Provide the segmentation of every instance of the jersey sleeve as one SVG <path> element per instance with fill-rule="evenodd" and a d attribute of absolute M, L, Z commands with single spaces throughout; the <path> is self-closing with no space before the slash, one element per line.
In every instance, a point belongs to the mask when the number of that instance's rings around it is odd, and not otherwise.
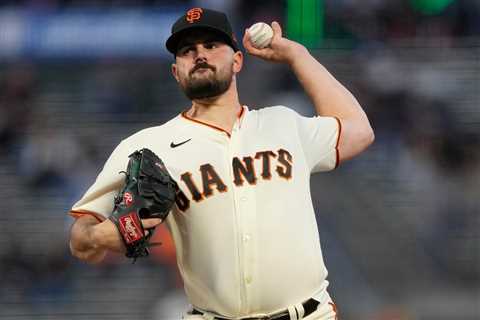
<path fill-rule="evenodd" d="M 124 185 L 125 175 L 120 172 L 125 171 L 128 163 L 128 157 L 132 151 L 123 141 L 114 150 L 104 165 L 103 169 L 99 174 L 94 182 L 79 201 L 74 204 L 69 214 L 76 218 L 86 214 L 94 216 L 97 220 L 102 221 L 110 215 L 113 210 L 114 204 L 114 199 Z"/>
<path fill-rule="evenodd" d="M 311 173 L 332 170 L 338 166 L 339 160 L 338 146 L 341 129 L 341 123 L 339 119 L 335 117 L 325 117 L 321 116 L 307 117 L 302 116 L 295 112 L 294 112 L 297 126 L 297 130 L 304 154 Z"/>

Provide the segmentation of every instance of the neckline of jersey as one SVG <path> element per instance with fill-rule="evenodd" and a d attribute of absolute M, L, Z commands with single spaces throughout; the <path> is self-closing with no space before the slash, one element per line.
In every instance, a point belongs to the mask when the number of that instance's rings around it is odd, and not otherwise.
<path fill-rule="evenodd" d="M 225 133 L 230 139 L 231 135 L 228 131 L 227 131 L 215 125 L 199 120 L 192 118 L 186 114 L 188 110 L 186 110 L 181 113 L 181 116 L 185 119 L 196 123 L 216 130 Z M 241 122 L 242 116 L 246 113 L 245 108 L 248 112 L 248 107 L 243 105 L 241 109 L 237 115 L 237 120 Z"/>

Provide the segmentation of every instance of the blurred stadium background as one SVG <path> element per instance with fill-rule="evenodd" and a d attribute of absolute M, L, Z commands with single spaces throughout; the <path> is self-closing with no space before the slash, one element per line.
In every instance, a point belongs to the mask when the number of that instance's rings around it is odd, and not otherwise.
<path fill-rule="evenodd" d="M 115 145 L 123 138 L 144 127 L 162 123 L 190 106 L 169 73 L 173 59 L 163 47 L 171 24 L 187 7 L 202 6 L 228 11 L 240 39 L 244 28 L 257 21 L 280 20 L 288 35 L 310 47 L 313 54 L 356 95 L 368 113 L 376 132 L 376 143 L 358 159 L 330 173 L 312 177 L 314 199 L 332 293 L 341 311 L 340 320 L 480 319 L 480 218 L 479 214 L 480 166 L 480 0 L 317 0 L 251 1 L 193 0 L 147 1 L 41 0 L 1 1 L 0 11 L 0 319 L 178 319 L 186 304 L 175 264 L 174 251 L 164 229 L 156 235 L 166 243 L 152 257 L 131 265 L 125 258 L 112 255 L 99 266 L 85 265 L 70 256 L 67 243 L 69 227 L 74 220 L 65 214 L 89 186 Z M 241 101 L 252 108 L 278 104 L 285 104 L 308 116 L 313 111 L 291 72 L 284 66 L 268 64 L 249 57 L 239 80 Z"/>

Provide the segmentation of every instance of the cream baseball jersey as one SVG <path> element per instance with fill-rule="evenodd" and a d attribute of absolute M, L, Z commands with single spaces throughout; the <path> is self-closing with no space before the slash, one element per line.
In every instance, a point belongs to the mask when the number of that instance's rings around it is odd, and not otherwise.
<path fill-rule="evenodd" d="M 335 117 L 302 117 L 289 108 L 280 106 L 251 110 L 244 106 L 230 134 L 219 128 L 190 118 L 184 112 L 163 125 L 143 130 L 122 141 L 112 153 L 95 182 L 81 199 L 73 206 L 71 214 L 75 216 L 87 212 L 103 219 L 112 212 L 114 197 L 122 186 L 124 177 L 118 172 L 125 170 L 129 155 L 136 150 L 146 147 L 155 152 L 164 162 L 168 170 L 180 187 L 176 203 L 166 222 L 176 246 L 178 266 L 184 282 L 185 291 L 192 305 L 201 310 L 208 311 L 227 317 L 252 317 L 275 313 L 311 298 L 326 294 L 327 272 L 323 261 L 316 221 L 310 193 L 310 176 L 312 172 L 332 170 L 338 163 L 338 141 L 340 133 L 340 123 Z"/>

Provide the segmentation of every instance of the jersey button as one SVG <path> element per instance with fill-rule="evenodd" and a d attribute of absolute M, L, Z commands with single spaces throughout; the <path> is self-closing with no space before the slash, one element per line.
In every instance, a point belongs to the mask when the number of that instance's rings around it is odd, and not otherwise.
<path fill-rule="evenodd" d="M 243 236 L 243 240 L 245 243 L 249 241 L 250 239 L 250 235 L 246 234 Z"/>
<path fill-rule="evenodd" d="M 245 276 L 245 280 L 247 284 L 251 284 L 252 280 L 251 276 L 247 276 L 246 278 Z"/>

